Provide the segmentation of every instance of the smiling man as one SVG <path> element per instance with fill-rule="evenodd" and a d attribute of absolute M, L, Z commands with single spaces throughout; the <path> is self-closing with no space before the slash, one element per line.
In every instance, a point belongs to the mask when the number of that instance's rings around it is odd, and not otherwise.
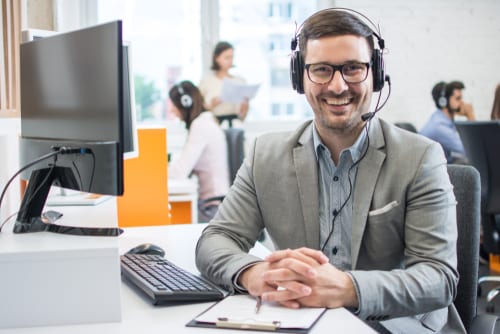
<path fill-rule="evenodd" d="M 385 78 L 381 50 L 374 47 L 374 39 L 382 49 L 384 41 L 350 10 L 328 9 L 314 14 L 305 21 L 292 46 L 291 78 L 294 89 L 305 95 L 315 115 L 314 120 L 306 122 L 293 132 L 270 134 L 258 137 L 239 171 L 234 184 L 215 217 L 204 230 L 196 249 L 197 266 L 202 273 L 213 281 L 230 290 L 262 297 L 262 301 L 275 301 L 287 307 L 347 307 L 373 327 L 384 333 L 466 333 L 452 303 L 456 293 L 458 278 L 456 267 L 456 225 L 455 200 L 449 180 L 443 150 L 438 143 L 395 127 L 375 116 L 379 106 L 370 112 L 372 94 L 383 89 Z M 277 250 L 263 260 L 247 253 L 266 228 Z M 298 38 L 299 50 L 294 50 Z"/>

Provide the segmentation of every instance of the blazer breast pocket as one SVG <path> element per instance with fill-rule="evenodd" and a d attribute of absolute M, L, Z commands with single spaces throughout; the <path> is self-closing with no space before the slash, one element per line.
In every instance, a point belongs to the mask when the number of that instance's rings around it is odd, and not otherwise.
<path fill-rule="evenodd" d="M 363 238 L 363 247 L 366 251 L 366 255 L 376 261 L 380 267 L 379 269 L 391 268 L 392 269 L 400 263 L 402 258 L 404 243 L 404 220 L 405 218 L 404 209 L 400 203 L 393 201 L 380 208 L 375 209 L 369 212 Z"/>

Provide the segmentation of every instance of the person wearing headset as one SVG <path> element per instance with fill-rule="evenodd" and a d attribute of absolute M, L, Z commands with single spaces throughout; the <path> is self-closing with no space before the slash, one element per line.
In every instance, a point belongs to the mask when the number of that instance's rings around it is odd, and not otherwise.
<path fill-rule="evenodd" d="M 347 307 L 381 333 L 466 333 L 453 304 L 458 282 L 456 250 L 457 232 L 455 199 L 447 172 L 446 160 L 440 144 L 397 127 L 375 116 L 384 103 L 369 111 L 374 91 L 379 102 L 385 85 L 390 90 L 390 81 L 384 70 L 383 51 L 385 44 L 378 31 L 371 29 L 365 16 L 352 10 L 335 8 L 320 11 L 307 18 L 292 41 L 291 75 L 293 88 L 305 96 L 314 113 L 314 120 L 307 121 L 292 132 L 261 135 L 256 138 L 231 188 L 214 218 L 204 230 L 196 246 L 196 264 L 202 274 L 228 290 L 258 296 L 265 302 L 276 302 L 288 307 Z M 265 228 L 276 250 L 263 259 L 247 253 Z"/>
<path fill-rule="evenodd" d="M 205 99 L 206 108 L 212 111 L 217 117 L 220 123 L 227 119 L 231 125 L 233 119 L 238 119 L 242 121 L 246 118 L 249 108 L 249 101 L 244 101 L 241 103 L 233 103 L 221 101 L 220 96 L 224 80 L 233 80 L 240 83 L 245 83 L 245 80 L 241 77 L 231 74 L 230 71 L 233 66 L 234 49 L 233 45 L 225 41 L 221 41 L 216 44 L 213 52 L 211 70 L 201 81 L 199 87 Z"/>
<path fill-rule="evenodd" d="M 448 83 L 442 82 L 438 82 L 433 88 L 431 94 L 437 109 L 420 131 L 421 134 L 441 144 L 445 153 L 448 163 L 454 163 L 467 164 L 468 160 L 460 137 L 454 123 L 455 116 L 460 115 L 471 121 L 475 120 L 475 114 L 472 105 L 463 101 L 462 91 L 465 87 L 463 83 L 459 81 L 453 81 Z"/>
<path fill-rule="evenodd" d="M 203 98 L 198 88 L 189 81 L 183 81 L 171 87 L 169 94 L 172 110 L 185 124 L 188 134 L 180 156 L 169 165 L 169 178 L 186 178 L 193 174 L 197 176 L 199 184 L 198 195 L 200 202 L 198 213 L 199 222 L 206 222 L 210 220 L 217 210 L 219 202 L 205 203 L 206 199 L 225 195 L 229 188 L 229 174 L 227 144 L 224 132 L 211 112 L 203 110 Z"/>

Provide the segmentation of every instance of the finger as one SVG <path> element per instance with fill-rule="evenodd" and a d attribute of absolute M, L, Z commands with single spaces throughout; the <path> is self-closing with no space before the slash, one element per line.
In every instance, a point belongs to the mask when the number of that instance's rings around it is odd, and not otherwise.
<path fill-rule="evenodd" d="M 301 284 L 297 283 L 297 285 L 291 289 L 285 288 L 280 288 L 277 290 L 263 293 L 261 297 L 264 300 L 270 302 L 276 302 L 281 303 L 283 302 L 295 300 L 299 298 L 305 297 L 311 294 L 312 290 L 311 288 Z M 279 287 L 282 284 L 291 287 L 294 285 L 285 282 L 281 282 Z M 298 288 L 299 284 L 303 287 Z"/>
<path fill-rule="evenodd" d="M 324 254 L 319 251 L 309 249 L 305 248 L 302 248 L 298 250 L 293 250 L 289 249 L 277 251 L 267 256 L 265 259 L 268 262 L 274 262 L 282 260 L 288 258 L 294 258 L 299 260 L 312 266 L 326 262 L 328 262 L 328 258 Z"/>
<path fill-rule="evenodd" d="M 277 262 L 273 262 L 270 266 L 274 269 L 266 272 L 262 276 L 264 280 L 269 281 L 276 280 L 274 281 L 289 280 L 299 280 L 312 279 L 316 277 L 318 273 L 315 268 L 318 264 L 311 265 L 295 258 L 286 258 Z"/>
<path fill-rule="evenodd" d="M 296 309 L 300 308 L 300 303 L 294 300 L 289 300 L 291 301 L 286 301 L 280 302 L 278 303 L 285 307 L 290 308 Z"/>
<path fill-rule="evenodd" d="M 309 248 L 305 247 L 301 247 L 297 251 L 314 259 L 321 264 L 328 263 L 329 259 L 322 251 Z"/>

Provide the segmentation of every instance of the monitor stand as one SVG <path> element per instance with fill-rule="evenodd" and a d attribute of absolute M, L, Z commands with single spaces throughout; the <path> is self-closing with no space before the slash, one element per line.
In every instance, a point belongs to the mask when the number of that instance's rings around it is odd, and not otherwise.
<path fill-rule="evenodd" d="M 37 169 L 33 171 L 30 177 L 26 191 L 23 197 L 15 225 L 14 226 L 13 233 L 50 232 L 86 236 L 119 236 L 124 230 L 112 227 L 108 228 L 80 227 L 66 226 L 54 224 L 54 222 L 63 215 L 58 212 L 50 210 L 44 213 L 42 211 L 52 184 L 57 181 L 60 184 L 68 184 L 74 187 L 77 182 L 70 168 L 53 166 L 47 168 Z"/>

